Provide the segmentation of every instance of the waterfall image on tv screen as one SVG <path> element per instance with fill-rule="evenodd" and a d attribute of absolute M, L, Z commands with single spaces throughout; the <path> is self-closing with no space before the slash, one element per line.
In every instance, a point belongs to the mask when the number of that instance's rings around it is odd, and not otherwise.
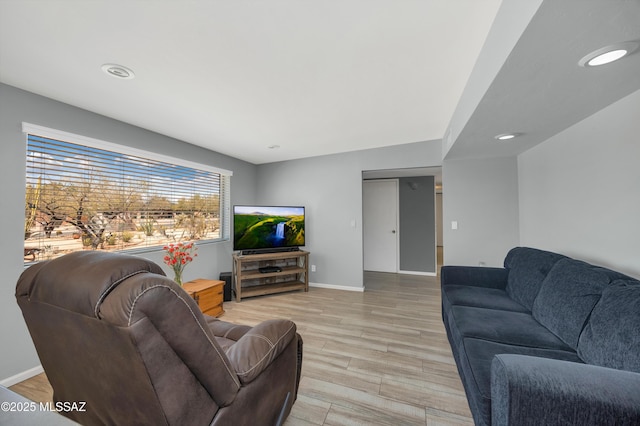
<path fill-rule="evenodd" d="M 280 206 L 276 207 L 254 206 L 234 206 L 234 250 L 247 250 L 305 246 L 305 212 L 304 207 L 288 207 Z"/>

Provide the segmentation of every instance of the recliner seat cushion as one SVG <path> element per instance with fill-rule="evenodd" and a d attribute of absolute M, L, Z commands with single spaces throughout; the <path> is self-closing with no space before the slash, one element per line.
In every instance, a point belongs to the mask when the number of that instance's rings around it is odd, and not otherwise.
<path fill-rule="evenodd" d="M 602 296 L 592 311 L 591 316 L 579 340 L 578 347 L 578 354 L 586 363 L 640 373 L 640 282 L 635 280 L 617 280 L 603 291 Z"/>

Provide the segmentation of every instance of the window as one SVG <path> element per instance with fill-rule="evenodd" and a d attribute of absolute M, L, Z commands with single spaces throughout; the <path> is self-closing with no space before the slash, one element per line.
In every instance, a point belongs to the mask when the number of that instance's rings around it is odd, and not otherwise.
<path fill-rule="evenodd" d="M 229 239 L 229 184 L 231 172 L 110 143 L 23 123 L 23 130 L 27 135 L 25 218 L 24 225 L 24 263 L 53 258 L 77 250 L 129 251 L 156 248 L 170 242 L 189 241 L 216 241 Z"/>

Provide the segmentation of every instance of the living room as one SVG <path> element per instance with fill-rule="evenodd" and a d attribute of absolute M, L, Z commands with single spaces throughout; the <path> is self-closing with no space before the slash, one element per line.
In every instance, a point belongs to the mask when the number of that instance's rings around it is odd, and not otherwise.
<path fill-rule="evenodd" d="M 640 39 L 638 6 L 634 3 L 588 2 L 524 2 L 504 0 L 499 7 L 477 60 L 445 130 L 438 137 L 406 141 L 400 144 L 255 164 L 105 116 L 14 86 L 5 71 L 4 48 L 0 52 L 0 134 L 4 150 L 0 163 L 7 178 L 0 181 L 6 227 L 0 253 L 7 262 L 7 280 L 0 296 L 0 334 L 4 342 L 0 380 L 19 376 L 40 364 L 14 298 L 15 283 L 24 266 L 16 248 L 23 241 L 24 199 L 24 136 L 21 125 L 25 122 L 232 170 L 231 204 L 305 205 L 309 213 L 308 247 L 317 270 L 311 273 L 310 282 L 363 292 L 362 199 L 362 171 L 372 170 L 443 167 L 445 264 L 501 266 L 508 249 L 517 246 L 529 246 L 558 252 L 640 278 L 638 235 L 640 171 L 636 164 L 640 154 L 638 113 L 640 109 L 640 56 L 637 50 L 619 62 L 600 68 L 581 68 L 577 62 L 589 52 L 617 42 Z M 220 272 L 231 270 L 231 243 L 201 245 L 198 258 L 208 260 L 189 265 L 186 278 L 217 277 Z M 493 139 L 503 132 L 522 132 L 511 144 Z M 3 27 L 12 14 L 4 12 L 12 3 L 2 2 Z M 145 256 L 161 265 L 161 250 Z M 1 43 L 20 43 L 18 36 L 11 41 L 3 31 Z M 181 115 L 180 109 L 167 107 L 167 115 Z"/>

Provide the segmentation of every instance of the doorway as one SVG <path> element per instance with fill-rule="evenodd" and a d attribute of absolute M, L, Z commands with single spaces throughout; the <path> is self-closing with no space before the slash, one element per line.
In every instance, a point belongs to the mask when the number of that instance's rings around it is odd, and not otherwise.
<path fill-rule="evenodd" d="M 363 171 L 363 271 L 370 271 L 402 274 L 434 276 L 438 274 L 442 256 L 442 217 L 440 208 L 442 193 L 441 167 L 424 167 L 425 168 L 379 170 Z M 390 212 L 385 213 L 393 219 L 378 225 L 370 216 L 377 213 L 382 205 L 386 207 L 396 206 L 395 216 Z M 380 181 L 392 182 L 395 187 L 395 194 L 384 196 L 380 195 L 380 199 L 369 193 L 382 185 Z M 385 250 L 380 250 L 370 237 L 369 232 L 382 232 Z M 386 256 L 386 260 L 378 259 L 382 255 Z M 377 182 L 367 187 L 368 182 Z M 395 228 L 388 222 L 396 224 Z"/>

